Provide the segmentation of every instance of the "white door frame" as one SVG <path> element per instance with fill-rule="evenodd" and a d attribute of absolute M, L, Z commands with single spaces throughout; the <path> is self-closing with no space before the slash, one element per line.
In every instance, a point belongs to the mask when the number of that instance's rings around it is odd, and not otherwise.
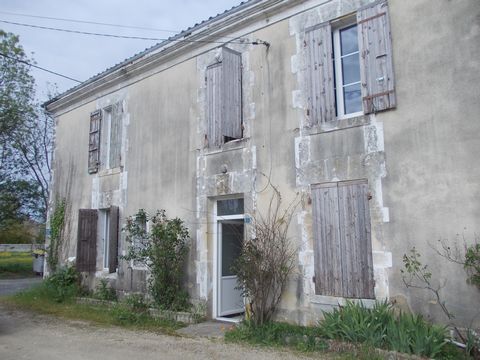
<path fill-rule="evenodd" d="M 219 234 L 219 227 L 222 221 L 233 220 L 245 220 L 245 214 L 240 214 L 220 216 L 217 215 L 217 200 L 223 200 L 238 199 L 243 197 L 231 197 L 233 198 L 220 199 L 216 199 L 214 203 L 213 232 L 214 245 L 213 248 L 213 290 L 212 313 L 212 317 L 215 319 L 220 319 L 226 321 L 232 321 L 231 319 L 219 316 L 219 304 L 220 288 L 219 284 L 220 280 L 219 273 L 219 241 L 220 243 Z"/>

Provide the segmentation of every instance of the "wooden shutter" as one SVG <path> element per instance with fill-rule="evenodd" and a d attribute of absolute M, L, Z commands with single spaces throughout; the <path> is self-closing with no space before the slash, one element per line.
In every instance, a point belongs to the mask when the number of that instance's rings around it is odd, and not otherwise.
<path fill-rule="evenodd" d="M 307 65 L 307 121 L 310 126 L 333 120 L 335 117 L 335 107 L 334 78 L 332 40 L 331 25 L 328 23 L 313 28 L 306 31 L 305 36 L 305 41 Z"/>
<path fill-rule="evenodd" d="M 222 48 L 222 62 L 217 63 L 210 66 L 206 69 L 206 105 L 207 109 L 206 113 L 208 125 L 207 128 L 207 138 L 209 146 L 218 146 L 233 139 L 238 139 L 242 137 L 242 96 L 241 63 L 241 54 L 226 48 Z"/>
<path fill-rule="evenodd" d="M 108 264 L 110 273 L 116 272 L 118 264 L 118 252 L 119 222 L 119 208 L 116 206 L 111 206 L 109 213 L 110 218 L 109 225 L 109 251 Z"/>
<path fill-rule="evenodd" d="M 367 198 L 368 192 L 368 186 L 366 180 L 360 180 L 337 183 L 321 184 L 312 187 L 314 227 L 315 288 L 316 294 L 354 298 L 374 298 L 373 264 L 372 260 L 369 207 Z"/>
<path fill-rule="evenodd" d="M 101 125 L 102 113 L 100 109 L 90 114 L 89 146 L 88 171 L 90 174 L 98 172 L 100 160 L 100 141 Z"/>
<path fill-rule="evenodd" d="M 222 118 L 222 132 L 223 142 L 226 142 L 232 139 L 238 139 L 242 138 L 242 83 L 241 54 L 232 50 L 227 48 L 223 48 L 223 54 L 222 68 L 223 74 L 222 107 L 223 111 Z"/>
<path fill-rule="evenodd" d="M 97 229 L 98 217 L 97 210 L 93 209 L 79 209 L 78 227 L 77 248 L 76 267 L 78 271 L 93 272 L 96 270 L 96 258 L 97 250 L 96 252 L 97 238 Z"/>
<path fill-rule="evenodd" d="M 221 134 L 222 104 L 221 100 L 222 84 L 222 63 L 218 63 L 208 67 L 206 71 L 206 85 L 207 119 L 208 125 L 207 134 L 207 138 L 209 146 L 220 146 L 222 143 Z"/>
<path fill-rule="evenodd" d="M 394 81 L 391 38 L 388 8 L 387 2 L 383 2 L 361 9 L 357 13 L 360 58 L 363 107 L 366 114 L 385 110 L 396 107 L 396 99 L 394 85 Z"/>
<path fill-rule="evenodd" d="M 121 152 L 122 130 L 122 113 L 123 111 L 121 102 L 112 106 L 111 112 L 110 137 L 109 160 L 109 168 L 115 168 L 121 166 Z"/>

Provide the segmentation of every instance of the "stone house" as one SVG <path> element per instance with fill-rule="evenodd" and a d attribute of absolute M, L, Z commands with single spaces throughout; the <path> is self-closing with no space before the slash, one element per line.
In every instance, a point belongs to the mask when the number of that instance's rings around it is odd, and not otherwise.
<path fill-rule="evenodd" d="M 437 256 L 434 249 L 439 238 L 454 243 L 458 233 L 472 241 L 480 219 L 480 162 L 474 159 L 480 154 L 480 86 L 480 6 L 477 0 L 372 1 L 368 0 L 250 0 L 199 24 L 95 76 L 44 104 L 56 119 L 52 201 L 65 197 L 69 206 L 62 260 L 73 258 L 92 286 L 97 278 L 108 278 L 119 292 L 145 291 L 146 270 L 119 258 L 127 248 L 121 228 L 125 218 L 141 208 L 150 211 L 164 208 L 169 216 L 184 218 L 192 238 L 186 281 L 193 300 L 206 302 L 208 316 L 221 319 L 243 311 L 243 304 L 234 286 L 236 277 L 228 272 L 229 251 L 239 239 L 231 233 L 243 233 L 242 242 L 251 235 L 244 228 L 256 212 L 265 208 L 271 196 L 267 184 L 275 185 L 287 203 L 299 195 L 304 199 L 289 230 L 293 248 L 298 249 L 297 265 L 281 302 L 277 318 L 304 324 L 314 323 L 325 310 L 354 298 L 370 303 L 375 299 L 390 299 L 441 322 L 445 319 L 427 291 L 406 288 L 401 279 L 402 258 L 414 245 L 432 271 L 434 281 L 444 285 L 443 296 L 461 324 L 478 323 L 478 291 L 466 283 L 464 269 Z"/>

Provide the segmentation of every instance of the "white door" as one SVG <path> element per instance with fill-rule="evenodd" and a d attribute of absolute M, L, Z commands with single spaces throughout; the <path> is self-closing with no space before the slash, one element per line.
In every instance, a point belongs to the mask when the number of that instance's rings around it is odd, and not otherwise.
<path fill-rule="evenodd" d="M 227 316 L 244 312 L 244 302 L 241 290 L 235 288 L 238 288 L 237 277 L 232 270 L 232 266 L 234 262 L 240 254 L 244 237 L 244 219 L 235 219 L 233 220 L 218 221 L 218 272 L 218 316 Z"/>

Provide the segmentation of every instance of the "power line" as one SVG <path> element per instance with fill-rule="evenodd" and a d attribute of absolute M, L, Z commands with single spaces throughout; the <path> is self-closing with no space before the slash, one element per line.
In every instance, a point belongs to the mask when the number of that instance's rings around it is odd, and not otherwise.
<path fill-rule="evenodd" d="M 43 16 L 38 15 L 24 14 L 16 13 L 12 12 L 0 11 L 1 14 L 5 14 L 10 15 L 27 17 L 34 18 L 53 20 L 69 22 L 88 24 L 125 28 L 150 31 L 165 32 L 176 33 L 181 32 L 178 30 L 158 29 L 154 28 L 135 26 L 124 25 L 118 24 L 98 22 L 92 21 L 73 19 L 53 17 Z"/>
<path fill-rule="evenodd" d="M 77 80 L 68 76 L 52 71 L 36 65 L 30 63 L 24 60 L 12 57 L 8 55 L 4 54 L 0 52 L 0 56 L 16 61 L 41 70 L 67 79 L 80 83 L 82 83 L 82 81 Z"/>
<path fill-rule="evenodd" d="M 231 43 L 239 43 L 257 45 L 262 44 L 266 45 L 267 44 L 259 40 L 252 42 L 237 42 L 227 41 L 229 42 L 221 41 L 209 41 L 197 40 L 179 39 L 157 38 L 130 36 L 119 35 L 100 33 L 89 32 L 58 28 L 48 27 L 36 25 L 14 22 L 4 20 L 0 20 L 1 23 L 4 23 L 21 26 L 41 29 L 48 30 L 88 35 L 117 38 L 128 39 L 142 40 L 161 41 L 184 42 L 197 43 L 216 43 L 220 44 Z"/>

